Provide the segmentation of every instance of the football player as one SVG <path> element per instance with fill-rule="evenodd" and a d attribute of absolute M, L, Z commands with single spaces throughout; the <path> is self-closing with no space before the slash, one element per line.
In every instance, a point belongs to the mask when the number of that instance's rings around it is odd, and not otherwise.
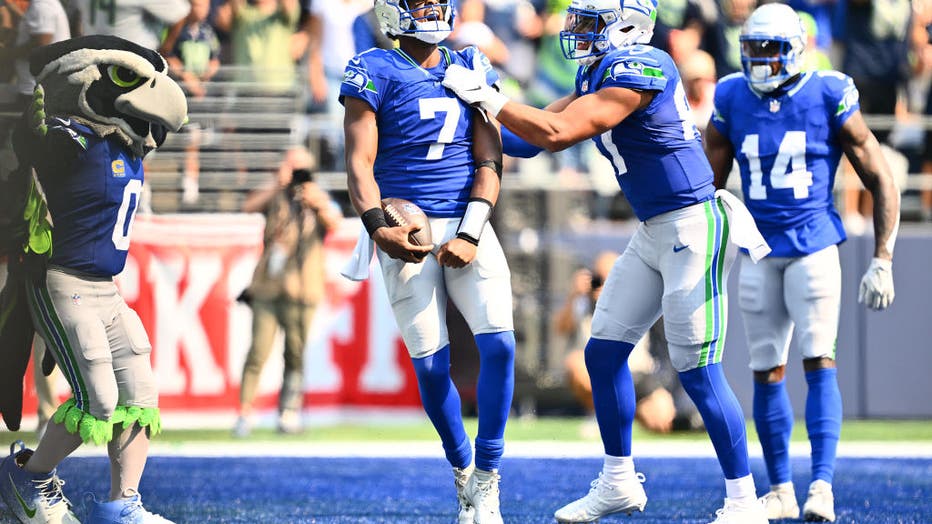
<path fill-rule="evenodd" d="M 832 486 L 836 450 L 842 419 L 842 404 L 836 377 L 835 354 L 841 290 L 838 244 L 846 239 L 841 220 L 833 204 L 832 188 L 840 156 L 843 151 L 874 198 L 874 257 L 860 283 L 859 301 L 874 309 L 886 309 L 893 300 L 892 257 L 899 216 L 899 195 L 877 140 L 867 127 L 859 109 L 857 89 L 850 77 L 835 71 L 801 72 L 806 35 L 798 14 L 785 4 L 766 4 L 753 11 L 740 35 L 743 71 L 720 79 L 714 98 L 715 110 L 706 134 L 706 149 L 719 187 L 724 187 L 736 157 L 746 203 L 773 251 L 758 264 L 741 264 L 738 299 L 744 320 L 754 379 L 753 415 L 766 462 L 771 489 L 763 498 L 770 519 L 796 518 L 800 515 L 791 478 L 788 448 L 794 418 L 784 379 L 791 334 L 797 341 L 808 387 L 805 420 L 811 446 L 811 482 L 803 511 L 805 520 L 835 520 Z"/>
<path fill-rule="evenodd" d="M 654 29 L 657 5 L 654 0 L 572 0 L 560 36 L 565 56 L 579 62 L 575 92 L 541 110 L 510 101 L 484 81 L 480 71 L 452 65 L 443 82 L 468 103 L 478 105 L 507 128 L 505 151 L 528 155 L 542 148 L 557 152 L 590 137 L 614 167 L 618 182 L 642 223 L 607 277 L 592 320 L 592 334 L 585 349 L 585 361 L 591 379 L 593 399 L 605 453 L 603 469 L 587 495 L 555 511 L 559 522 L 592 522 L 611 513 L 642 511 L 647 501 L 641 474 L 636 472 L 630 450 L 636 398 L 627 359 L 637 341 L 663 313 L 672 364 L 701 414 L 724 472 L 727 497 L 715 523 L 766 524 L 749 469 L 743 414 L 722 370 L 726 312 L 726 282 L 738 245 L 750 247 L 755 257 L 768 250 L 747 211 L 735 196 L 715 190 L 712 171 L 704 154 L 677 70 L 669 54 L 646 45 Z"/>
<path fill-rule="evenodd" d="M 177 131 L 186 118 L 187 105 L 181 88 L 167 76 L 167 64 L 157 53 L 116 37 L 88 36 L 56 43 L 34 51 L 29 64 L 38 84 L 33 111 L 27 111 L 14 133 L 14 145 L 21 167 L 20 173 L 36 172 L 45 197 L 32 186 L 26 211 L 29 224 L 27 249 L 37 254 L 9 276 L 25 296 L 35 326 L 69 383 L 74 396 L 58 408 L 34 452 L 17 441 L 0 466 L 0 494 L 22 523 L 67 524 L 79 523 L 61 489 L 63 483 L 56 474 L 56 466 L 83 443 L 106 445 L 110 460 L 110 495 L 103 501 L 92 501 L 84 523 L 166 524 L 170 521 L 144 509 L 138 489 L 147 458 L 150 437 L 160 431 L 157 384 L 150 361 L 151 345 L 138 315 L 124 302 L 112 277 L 124 269 L 134 218 L 143 185 L 143 156 L 163 142 L 168 131 Z M 46 205 L 54 227 L 46 220 Z"/>
<path fill-rule="evenodd" d="M 509 267 L 497 238 L 488 221 L 499 194 L 501 170 L 501 140 L 495 123 L 482 117 L 440 84 L 447 70 L 457 64 L 482 63 L 482 77 L 492 83 L 498 80 L 486 57 L 473 47 L 455 52 L 437 44 L 450 34 L 454 13 L 453 0 L 441 3 L 435 0 L 375 0 L 375 10 L 383 31 L 400 43 L 394 50 L 371 49 L 354 57 L 347 65 L 339 99 L 345 106 L 346 159 L 350 197 L 368 233 L 357 247 L 374 242 L 392 309 L 414 367 L 424 408 L 439 435 L 447 458 L 453 468 L 459 503 L 459 523 L 502 523 L 499 507 L 499 467 L 504 445 L 503 434 L 513 395 L 514 338 Z M 445 321 L 448 298 L 463 315 L 475 337 L 480 359 L 477 393 L 479 426 L 475 442 L 475 468 L 472 446 L 463 426 L 459 394 L 450 377 L 450 344 Z M 379 199 L 387 197 L 403 198 L 419 206 L 429 218 L 433 245 L 417 246 L 407 238 L 415 226 L 388 227 Z M 366 275 L 370 256 L 362 256 L 362 279 Z"/>

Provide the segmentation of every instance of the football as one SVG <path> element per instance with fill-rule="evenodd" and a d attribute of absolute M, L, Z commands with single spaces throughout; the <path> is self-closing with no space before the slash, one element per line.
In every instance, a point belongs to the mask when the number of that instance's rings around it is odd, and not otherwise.
<path fill-rule="evenodd" d="M 413 244 L 421 246 L 432 244 L 432 239 L 429 220 L 425 213 L 415 204 L 407 200 L 399 198 L 386 198 L 381 200 L 381 205 L 385 213 L 385 217 L 388 224 L 392 227 L 414 224 L 420 230 L 413 231 L 409 236 L 409 241 Z"/>

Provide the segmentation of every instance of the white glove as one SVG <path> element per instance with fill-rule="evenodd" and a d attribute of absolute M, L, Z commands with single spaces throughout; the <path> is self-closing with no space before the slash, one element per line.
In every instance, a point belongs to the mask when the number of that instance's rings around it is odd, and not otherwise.
<path fill-rule="evenodd" d="M 879 258 L 873 258 L 869 267 L 862 278 L 860 284 L 858 301 L 870 308 L 876 310 L 882 310 L 888 307 L 893 301 L 895 293 L 892 272 L 892 261 Z"/>
<path fill-rule="evenodd" d="M 469 105 L 478 105 L 495 118 L 509 99 L 487 84 L 485 71 L 480 56 L 477 52 L 473 57 L 472 70 L 457 64 L 452 64 L 447 68 L 442 85 L 454 92 L 454 94 Z"/>

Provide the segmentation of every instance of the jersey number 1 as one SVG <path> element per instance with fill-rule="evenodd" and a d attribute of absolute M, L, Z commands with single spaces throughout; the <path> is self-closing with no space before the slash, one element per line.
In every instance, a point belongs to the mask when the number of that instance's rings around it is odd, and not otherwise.
<path fill-rule="evenodd" d="M 813 184 L 812 173 L 806 170 L 806 136 L 805 131 L 788 131 L 783 138 L 770 173 L 770 185 L 776 189 L 792 188 L 796 199 L 803 199 L 809 196 L 809 187 Z M 759 134 L 750 134 L 745 136 L 740 152 L 748 159 L 750 179 L 747 198 L 757 200 L 767 199 L 767 189 L 763 182 L 763 172 L 761 166 L 759 150 Z"/>
<path fill-rule="evenodd" d="M 444 97 L 440 98 L 427 98 L 419 99 L 420 120 L 430 120 L 434 119 L 437 113 L 444 113 L 444 119 L 436 142 L 430 145 L 426 158 L 428 160 L 436 160 L 442 158 L 445 145 L 452 142 L 455 136 L 456 127 L 460 117 L 461 111 L 461 107 L 458 99 Z"/>

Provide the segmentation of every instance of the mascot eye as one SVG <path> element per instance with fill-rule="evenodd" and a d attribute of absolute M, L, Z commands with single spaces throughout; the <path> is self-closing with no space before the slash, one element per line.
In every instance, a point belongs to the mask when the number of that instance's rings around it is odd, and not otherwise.
<path fill-rule="evenodd" d="M 107 68 L 108 75 L 113 83 L 120 87 L 127 88 L 132 87 L 140 83 L 144 79 L 135 72 L 129 69 L 114 65 L 112 65 Z"/>

